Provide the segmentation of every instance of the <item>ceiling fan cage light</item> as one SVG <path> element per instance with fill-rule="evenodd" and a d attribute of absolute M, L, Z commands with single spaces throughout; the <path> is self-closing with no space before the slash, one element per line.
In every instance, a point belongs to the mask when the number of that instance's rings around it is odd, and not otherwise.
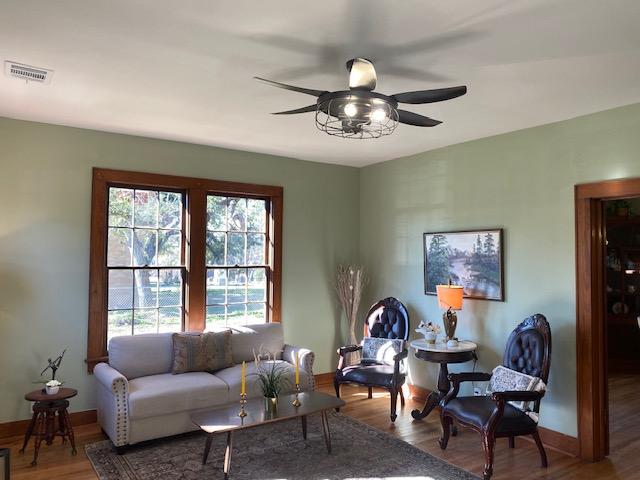
<path fill-rule="evenodd" d="M 379 99 L 365 99 L 361 97 L 348 97 L 321 99 L 318 103 L 315 118 L 317 128 L 329 135 L 356 139 L 377 138 L 392 134 L 397 126 L 399 117 L 397 110 L 394 106 Z M 344 110 L 349 104 L 348 113 Z M 353 106 L 356 110 L 353 115 Z"/>

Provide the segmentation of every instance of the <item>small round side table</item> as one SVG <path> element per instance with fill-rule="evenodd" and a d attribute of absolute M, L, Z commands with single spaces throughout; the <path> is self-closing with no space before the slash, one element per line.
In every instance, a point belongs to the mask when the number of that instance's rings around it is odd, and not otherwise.
<path fill-rule="evenodd" d="M 73 456 L 77 453 L 73 431 L 67 409 L 69 405 L 68 399 L 77 395 L 77 390 L 70 388 L 60 388 L 57 394 L 49 395 L 40 390 L 33 391 L 25 395 L 26 401 L 35 402 L 33 409 L 33 415 L 26 432 L 22 449 L 18 452 L 23 453 L 32 435 L 35 437 L 35 442 L 34 457 L 32 462 L 32 466 L 37 465 L 37 459 L 42 440 L 44 440 L 47 445 L 51 445 L 56 436 L 61 437 L 64 444 L 68 439 L 72 448 Z"/>
<path fill-rule="evenodd" d="M 450 382 L 448 378 L 448 364 L 461 363 L 473 360 L 477 360 L 476 350 L 478 345 L 469 341 L 460 341 L 457 347 L 447 347 L 445 343 L 428 344 L 425 339 L 414 340 L 410 343 L 410 347 L 414 349 L 416 358 L 429 362 L 438 363 L 440 367 L 437 387 L 438 391 L 431 392 L 427 398 L 425 405 L 422 411 L 416 409 L 411 412 L 412 417 L 417 420 L 423 419 L 435 408 L 450 389 Z"/>

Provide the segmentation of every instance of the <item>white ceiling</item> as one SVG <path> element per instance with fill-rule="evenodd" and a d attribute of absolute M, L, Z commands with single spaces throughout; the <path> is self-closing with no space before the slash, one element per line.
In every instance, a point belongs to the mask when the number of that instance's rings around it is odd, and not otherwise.
<path fill-rule="evenodd" d="M 277 154 L 316 161 L 361 166 L 482 137 L 551 122 L 640 101 L 640 0 L 398 0 L 248 1 L 197 0 L 177 2 L 166 0 L 1 0 L 0 5 L 0 60 L 12 60 L 55 70 L 51 84 L 26 83 L 0 74 L 0 116 Z M 468 95 L 439 104 L 408 106 L 410 110 L 444 121 L 434 129 L 401 125 L 392 136 L 374 140 L 348 140 L 329 136 L 315 129 L 313 113 L 274 118 L 268 113 L 313 104 L 313 97 L 268 86 L 251 79 L 255 75 L 320 90 L 344 90 L 348 80 L 344 62 L 357 55 L 374 60 L 378 74 L 378 92 L 387 93 L 467 84 Z"/>

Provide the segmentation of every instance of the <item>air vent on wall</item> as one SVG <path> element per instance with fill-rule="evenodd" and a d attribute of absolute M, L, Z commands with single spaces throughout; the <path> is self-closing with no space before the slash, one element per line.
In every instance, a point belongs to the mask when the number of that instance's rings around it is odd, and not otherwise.
<path fill-rule="evenodd" d="M 42 83 L 49 83 L 53 74 L 53 71 L 42 68 L 26 65 L 11 61 L 5 61 L 5 75 L 21 79 L 28 81 L 32 81 Z"/>

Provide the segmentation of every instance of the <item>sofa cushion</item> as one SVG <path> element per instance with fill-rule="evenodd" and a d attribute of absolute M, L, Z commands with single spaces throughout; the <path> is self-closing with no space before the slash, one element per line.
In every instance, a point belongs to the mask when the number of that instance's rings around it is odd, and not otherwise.
<path fill-rule="evenodd" d="M 108 347 L 109 365 L 121 373 L 129 380 L 144 376 L 166 373 L 170 372 L 173 360 L 171 332 L 160 334 L 145 334 L 115 337 L 110 340 Z"/>
<path fill-rule="evenodd" d="M 135 379 L 129 382 L 129 415 L 131 419 L 139 419 L 210 407 L 227 403 L 229 398 L 227 384 L 212 374 L 201 372 L 190 372 L 179 375 L 174 375 L 170 373 L 141 377 Z"/>
<path fill-rule="evenodd" d="M 230 401 L 234 401 L 239 398 L 241 385 L 241 364 L 217 371 L 215 375 L 226 383 L 229 389 L 229 395 Z M 256 374 L 256 367 L 254 362 L 246 362 L 246 381 L 247 397 L 252 398 L 263 396 Z M 283 389 L 282 394 L 293 393 L 295 390 L 295 367 L 290 363 L 280 360 L 276 360 L 277 364 L 286 370 L 285 376 L 286 382 Z M 300 369 L 300 380 L 301 388 L 309 384 L 306 371 Z"/>
<path fill-rule="evenodd" d="M 177 374 L 198 371 L 213 372 L 222 368 L 233 366 L 230 340 L 231 332 L 229 329 L 221 332 L 193 333 L 173 333 L 173 362 L 172 373 Z"/>
<path fill-rule="evenodd" d="M 281 324 L 277 323 L 261 323 L 263 324 L 250 325 L 243 327 L 232 327 L 231 346 L 232 351 L 233 363 L 237 364 L 243 361 L 254 361 L 254 350 L 257 354 L 262 349 L 274 354 L 276 359 L 281 359 L 284 346 L 284 338 Z"/>

